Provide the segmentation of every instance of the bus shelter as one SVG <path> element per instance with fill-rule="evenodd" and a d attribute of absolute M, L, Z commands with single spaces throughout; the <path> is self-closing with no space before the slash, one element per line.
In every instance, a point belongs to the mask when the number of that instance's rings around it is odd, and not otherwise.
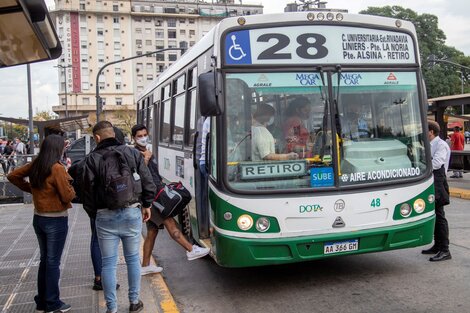
<path fill-rule="evenodd" d="M 444 113 L 448 107 L 463 107 L 464 109 L 470 105 L 470 93 L 466 94 L 452 95 L 428 99 L 429 106 L 428 111 L 434 115 L 434 119 L 440 126 L 441 130 L 440 137 L 446 141 L 448 132 L 449 131 L 456 125 L 462 126 L 464 130 L 470 130 L 470 114 L 457 115 Z M 464 170 L 470 170 L 470 150 L 467 149 L 463 151 L 452 151 L 450 168 L 453 168 L 452 156 L 460 155 L 464 156 Z M 470 112 L 469 107 L 465 111 Z"/>
<path fill-rule="evenodd" d="M 66 132 L 70 132 L 78 130 L 82 130 L 86 129 L 90 127 L 88 120 L 88 115 L 84 115 L 80 116 L 76 116 L 72 117 L 49 120 L 41 121 L 33 121 L 33 126 L 37 127 L 39 136 L 39 144 L 48 134 L 63 134 Z M 11 122 L 9 123 L 19 124 L 27 126 L 29 125 L 29 120 L 25 119 L 14 118 L 4 117 L 0 117 L 0 121 Z"/>

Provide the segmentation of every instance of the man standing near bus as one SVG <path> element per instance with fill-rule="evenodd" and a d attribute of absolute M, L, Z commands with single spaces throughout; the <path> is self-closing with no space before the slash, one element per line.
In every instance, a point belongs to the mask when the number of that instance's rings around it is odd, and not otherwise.
<path fill-rule="evenodd" d="M 432 262 L 448 260 L 452 258 L 449 249 L 449 234 L 448 223 L 445 217 L 444 206 L 450 204 L 449 195 L 449 187 L 446 178 L 446 173 L 449 165 L 450 155 L 450 149 L 447 143 L 439 137 L 440 129 L 439 124 L 434 121 L 428 121 L 428 137 L 430 141 L 433 173 L 435 190 L 435 207 L 436 219 L 434 233 L 434 245 L 429 249 L 422 251 L 422 254 L 436 254 L 428 260 Z"/>

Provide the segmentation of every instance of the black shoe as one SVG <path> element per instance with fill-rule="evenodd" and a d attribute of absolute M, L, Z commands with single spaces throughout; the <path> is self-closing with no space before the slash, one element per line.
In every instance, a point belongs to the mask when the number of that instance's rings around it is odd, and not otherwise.
<path fill-rule="evenodd" d="M 439 251 L 436 255 L 430 258 L 429 261 L 434 262 L 442 261 L 446 260 L 450 260 L 452 258 L 450 252 L 448 251 Z"/>
<path fill-rule="evenodd" d="M 459 178 L 461 177 L 456 175 L 452 175 L 448 178 Z"/>
<path fill-rule="evenodd" d="M 98 291 L 103 290 L 102 284 L 101 280 L 96 280 L 95 278 L 94 283 L 94 284 L 92 288 L 92 289 Z M 117 291 L 120 287 L 120 284 L 116 284 L 116 289 Z"/>
<path fill-rule="evenodd" d="M 439 250 L 436 246 L 432 246 L 431 248 L 426 250 L 422 250 L 421 254 L 422 253 L 423 254 L 436 254 L 440 251 Z"/>
<path fill-rule="evenodd" d="M 53 311 L 47 311 L 47 313 L 62 313 L 67 312 L 71 310 L 71 306 L 69 304 L 65 304 L 65 302 L 60 308 Z"/>
<path fill-rule="evenodd" d="M 142 311 L 144 306 L 142 301 L 140 299 L 137 304 L 132 303 L 130 304 L 129 311 L 131 313 L 139 312 Z"/>

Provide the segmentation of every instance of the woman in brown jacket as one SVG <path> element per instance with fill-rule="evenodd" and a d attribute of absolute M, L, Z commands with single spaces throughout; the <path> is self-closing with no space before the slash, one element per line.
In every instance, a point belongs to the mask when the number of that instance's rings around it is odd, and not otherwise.
<path fill-rule="evenodd" d="M 37 311 L 54 312 L 66 312 L 70 310 L 71 306 L 62 302 L 60 298 L 59 284 L 60 272 L 60 261 L 68 230 L 68 209 L 72 207 L 71 202 L 76 195 L 71 185 L 71 178 L 66 171 L 65 167 L 60 163 L 64 148 L 64 138 L 58 135 L 49 135 L 42 144 L 39 154 L 33 162 L 15 170 L 8 175 L 8 180 L 22 190 L 26 192 L 32 193 L 34 206 L 33 226 L 39 243 L 40 253 L 40 262 L 37 280 L 37 286 L 38 294 L 34 297 Z M 29 182 L 24 179 L 29 177 Z"/>

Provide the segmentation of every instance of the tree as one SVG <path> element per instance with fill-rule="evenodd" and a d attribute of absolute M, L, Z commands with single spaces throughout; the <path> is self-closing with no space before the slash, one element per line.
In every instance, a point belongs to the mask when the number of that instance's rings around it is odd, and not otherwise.
<path fill-rule="evenodd" d="M 38 121 L 45 121 L 50 120 L 57 119 L 58 115 L 52 112 L 48 111 L 39 111 L 41 112 L 37 112 L 33 118 L 33 120 Z"/>
<path fill-rule="evenodd" d="M 446 36 L 442 30 L 438 28 L 438 17 L 431 14 L 419 14 L 411 10 L 398 6 L 387 6 L 383 7 L 370 7 L 366 10 L 360 11 L 359 14 L 366 14 L 382 16 L 411 21 L 415 25 L 416 29 L 421 60 L 428 98 L 461 93 L 461 86 L 460 73 L 456 72 L 460 68 L 444 63 L 438 63 L 433 66 L 428 60 L 430 55 L 435 55 L 436 59 L 447 60 L 463 65 L 470 64 L 470 57 L 466 57 L 462 52 L 452 47 L 445 45 Z M 468 82 L 470 73 L 465 73 L 464 79 L 464 83 Z"/>
<path fill-rule="evenodd" d="M 115 126 L 120 128 L 123 132 L 126 136 L 127 135 L 131 133 L 131 129 L 135 124 L 136 118 L 136 114 L 135 110 L 123 108 L 124 109 L 117 110 L 114 112 L 114 116 L 113 120 L 115 120 Z"/>
<path fill-rule="evenodd" d="M 29 132 L 28 127 L 24 126 L 26 125 L 17 124 L 13 124 L 12 129 L 12 133 L 10 136 L 11 140 L 12 139 L 17 137 L 24 141 L 26 141 L 29 137 Z"/>

